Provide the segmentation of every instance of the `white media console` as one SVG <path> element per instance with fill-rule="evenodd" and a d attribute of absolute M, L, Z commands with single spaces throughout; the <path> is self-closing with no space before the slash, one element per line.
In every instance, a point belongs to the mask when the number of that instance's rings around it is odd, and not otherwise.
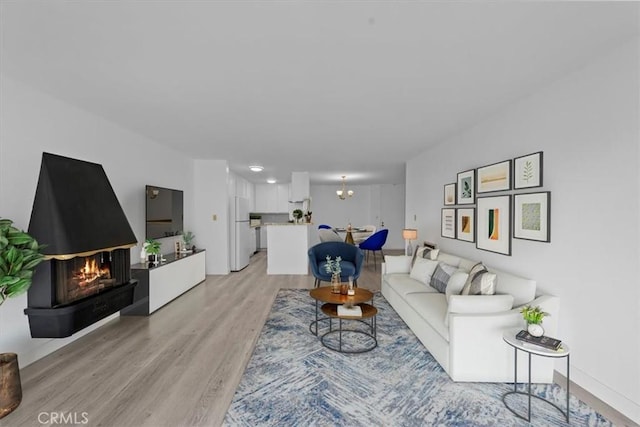
<path fill-rule="evenodd" d="M 155 266 L 144 263 L 132 265 L 132 277 L 138 280 L 138 284 L 135 289 L 133 304 L 120 311 L 121 315 L 149 315 L 193 287 L 205 280 L 205 250 L 199 250 L 194 253 L 182 254 L 171 254 L 165 255 L 166 261 Z"/>

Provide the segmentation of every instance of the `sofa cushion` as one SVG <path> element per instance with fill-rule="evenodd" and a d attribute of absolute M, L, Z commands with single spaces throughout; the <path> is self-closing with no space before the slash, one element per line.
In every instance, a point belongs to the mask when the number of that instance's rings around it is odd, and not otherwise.
<path fill-rule="evenodd" d="M 438 261 L 430 260 L 421 258 L 417 258 L 412 268 L 411 267 L 410 277 L 415 280 L 419 281 L 426 285 L 430 284 L 432 274 L 433 274 L 438 264 Z"/>
<path fill-rule="evenodd" d="M 527 304 L 534 300 L 536 296 L 536 281 L 517 276 L 497 270 L 490 269 L 490 272 L 495 273 L 497 276 L 496 290 L 494 291 L 499 294 L 511 294 L 514 298 L 514 307 L 522 306 L 522 305 Z"/>
<path fill-rule="evenodd" d="M 412 257 L 403 255 L 399 256 L 384 255 L 385 263 L 385 271 L 387 274 L 402 273 L 406 273 L 408 274 L 411 270 L 411 265 Z"/>
<path fill-rule="evenodd" d="M 468 277 L 468 273 L 458 268 L 450 277 L 445 290 L 446 299 L 448 301 L 451 295 L 459 295 L 461 292 L 465 284 Z"/>
<path fill-rule="evenodd" d="M 418 293 L 412 294 L 406 300 L 409 306 L 410 306 L 436 331 L 448 342 L 449 340 L 449 333 L 448 328 L 445 324 L 444 321 L 447 311 L 447 304 L 445 295 L 440 293 Z"/>
<path fill-rule="evenodd" d="M 436 293 L 437 291 L 421 282 L 410 278 L 408 274 L 388 274 L 384 279 L 390 287 L 404 298 L 407 294 L 420 292 L 425 293 Z"/>
<path fill-rule="evenodd" d="M 451 276 L 457 269 L 456 267 L 440 262 L 437 266 L 431 277 L 430 283 L 431 287 L 435 288 L 439 293 L 445 293 L 446 288 L 449 280 Z"/>
<path fill-rule="evenodd" d="M 453 313 L 460 314 L 473 314 L 506 312 L 512 309 L 514 300 L 512 295 L 455 295 L 450 297 L 444 322 L 447 327 L 449 323 L 449 314 Z"/>

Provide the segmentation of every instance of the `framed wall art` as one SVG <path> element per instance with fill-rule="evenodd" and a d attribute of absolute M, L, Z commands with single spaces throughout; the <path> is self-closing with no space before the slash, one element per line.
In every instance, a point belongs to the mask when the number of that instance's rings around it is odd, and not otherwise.
<path fill-rule="evenodd" d="M 444 187 L 444 205 L 455 205 L 456 203 L 456 183 L 452 183 L 450 184 L 446 184 Z"/>
<path fill-rule="evenodd" d="M 475 169 L 470 171 L 461 172 L 457 174 L 457 204 L 475 204 Z"/>
<path fill-rule="evenodd" d="M 512 161 L 508 160 L 502 162 L 478 168 L 476 173 L 477 189 L 478 194 L 498 191 L 511 190 L 511 169 Z"/>
<path fill-rule="evenodd" d="M 518 189 L 540 187 L 543 185 L 543 151 L 533 153 L 520 157 L 514 159 L 514 189 Z"/>
<path fill-rule="evenodd" d="M 541 192 L 537 193 L 515 194 L 514 199 L 514 238 L 539 241 L 546 242 L 550 242 L 550 192 Z"/>
<path fill-rule="evenodd" d="M 456 216 L 456 209 L 452 208 L 443 208 L 441 211 L 441 236 L 443 237 L 455 239 L 456 235 L 456 228 L 455 224 Z"/>
<path fill-rule="evenodd" d="M 511 195 L 482 197 L 477 199 L 476 248 L 505 255 L 511 255 Z"/>
<path fill-rule="evenodd" d="M 456 239 L 469 242 L 475 242 L 475 208 L 460 208 L 456 210 Z"/>

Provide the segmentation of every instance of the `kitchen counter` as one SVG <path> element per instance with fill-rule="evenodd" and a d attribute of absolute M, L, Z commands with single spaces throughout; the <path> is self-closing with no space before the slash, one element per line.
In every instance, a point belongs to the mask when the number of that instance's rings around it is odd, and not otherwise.
<path fill-rule="evenodd" d="M 313 224 L 309 223 L 296 224 L 292 223 L 280 223 L 276 224 L 267 224 L 267 274 L 271 275 L 280 274 L 287 274 L 308 275 L 308 257 L 307 252 L 310 245 L 310 235 Z"/>

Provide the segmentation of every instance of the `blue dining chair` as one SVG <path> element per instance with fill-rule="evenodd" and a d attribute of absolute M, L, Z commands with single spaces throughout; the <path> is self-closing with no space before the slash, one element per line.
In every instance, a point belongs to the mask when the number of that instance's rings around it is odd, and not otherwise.
<path fill-rule="evenodd" d="M 314 286 L 318 287 L 322 281 L 327 282 L 331 282 L 331 273 L 326 272 L 325 268 L 327 254 L 334 260 L 339 255 L 342 259 L 340 263 L 341 267 L 341 281 L 348 281 L 349 276 L 353 277 L 354 283 L 357 287 L 357 280 L 360 275 L 364 259 L 364 253 L 356 246 L 341 242 L 332 241 L 328 242 L 323 242 L 313 246 L 308 251 L 309 262 L 312 273 L 315 278 Z"/>
<path fill-rule="evenodd" d="M 318 229 L 332 229 L 332 227 L 326 224 L 322 224 L 318 226 Z"/>
<path fill-rule="evenodd" d="M 359 248 L 366 252 L 367 256 L 367 261 L 368 263 L 369 253 L 373 251 L 374 259 L 374 271 L 376 268 L 377 261 L 376 258 L 376 252 L 379 250 L 384 258 L 384 254 L 382 248 L 386 242 L 388 235 L 389 229 L 381 229 L 373 234 L 361 243 L 359 244 Z"/>

